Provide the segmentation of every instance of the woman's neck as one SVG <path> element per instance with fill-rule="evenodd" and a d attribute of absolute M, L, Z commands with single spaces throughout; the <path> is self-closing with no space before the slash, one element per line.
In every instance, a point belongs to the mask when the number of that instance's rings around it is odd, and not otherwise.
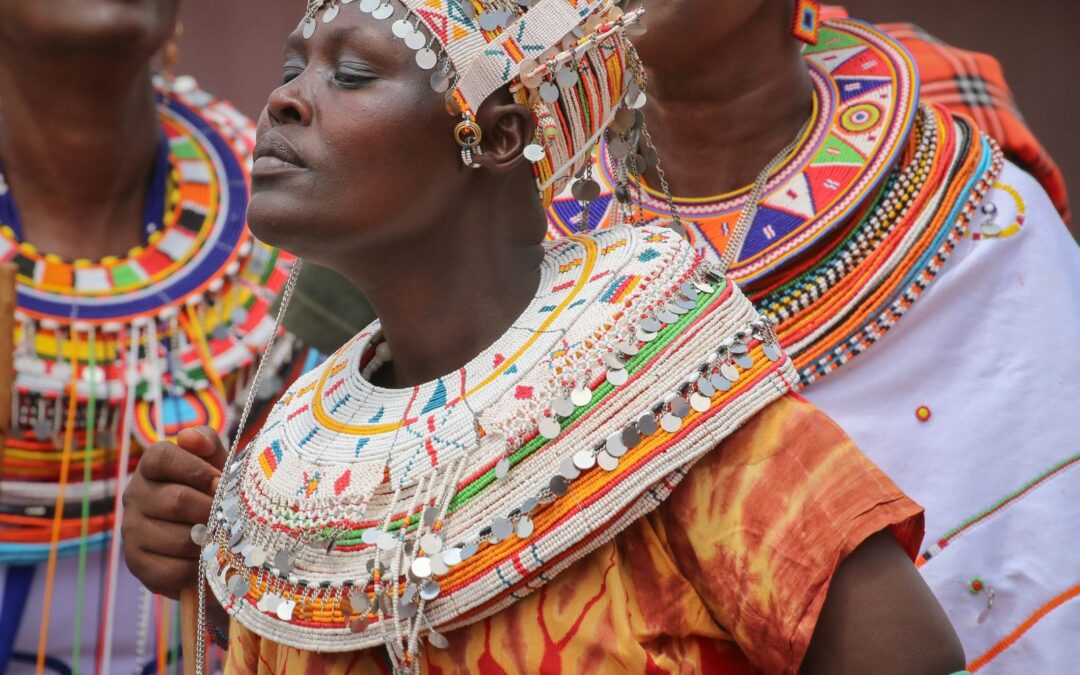
<path fill-rule="evenodd" d="M 765 8 L 733 34 L 701 50 L 695 68 L 679 63 L 648 63 L 649 77 L 648 103 L 645 110 L 648 128 L 655 142 L 672 194 L 684 197 L 706 197 L 729 192 L 752 183 L 774 156 L 792 141 L 809 116 L 813 106 L 813 86 L 798 43 L 791 37 L 782 17 L 774 16 L 776 8 L 784 8 L 787 3 L 765 3 Z M 658 177 L 652 169 L 645 178 L 652 186 L 659 186 Z"/>
<path fill-rule="evenodd" d="M 547 225 L 530 179 L 523 188 L 505 181 L 474 192 L 480 196 L 475 200 L 463 199 L 435 225 L 415 230 L 430 233 L 419 241 L 395 242 L 384 251 L 367 251 L 349 256 L 350 263 L 333 265 L 361 288 L 379 318 L 384 336 L 393 354 L 393 360 L 374 374 L 375 383 L 392 388 L 406 387 L 429 381 L 463 366 L 502 336 L 536 296 L 544 253 L 541 242 Z"/>
<path fill-rule="evenodd" d="M 140 68 L 118 64 L 113 68 L 82 69 L 72 63 L 39 63 L 23 68 L 0 67 L 0 160 L 18 207 L 26 240 L 44 251 L 69 259 L 121 254 L 141 243 L 143 206 L 158 141 L 158 121 L 148 62 Z M 0 54 L 0 63 L 12 63 L 6 55 Z"/>

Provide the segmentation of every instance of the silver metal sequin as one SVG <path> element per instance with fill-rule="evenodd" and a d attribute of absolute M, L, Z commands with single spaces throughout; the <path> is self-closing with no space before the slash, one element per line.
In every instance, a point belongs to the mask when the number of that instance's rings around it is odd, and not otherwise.
<path fill-rule="evenodd" d="M 548 440 L 553 440 L 559 437 L 561 430 L 559 423 L 551 417 L 543 416 L 538 423 L 538 431 L 542 437 Z"/>
<path fill-rule="evenodd" d="M 576 453 L 573 458 L 574 464 L 580 471 L 586 471 L 592 468 L 596 465 L 596 458 L 593 453 L 587 450 L 583 450 Z"/>
<path fill-rule="evenodd" d="M 670 413 L 662 415 L 660 422 L 660 425 L 663 430 L 669 433 L 674 433 L 680 430 L 682 426 L 682 420 L 678 417 Z"/>
<path fill-rule="evenodd" d="M 606 451 L 598 454 L 596 458 L 597 465 L 603 470 L 607 472 L 614 471 L 618 466 L 618 460 L 610 455 Z"/>

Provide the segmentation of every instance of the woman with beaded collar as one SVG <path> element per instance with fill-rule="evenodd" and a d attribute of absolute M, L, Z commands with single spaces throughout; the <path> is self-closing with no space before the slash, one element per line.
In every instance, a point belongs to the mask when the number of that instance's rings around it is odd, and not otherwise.
<path fill-rule="evenodd" d="M 0 460 L 0 672 L 131 672 L 165 664 L 177 636 L 167 629 L 169 609 L 141 587 L 120 561 L 117 489 L 146 446 L 191 424 L 208 424 L 214 433 L 225 433 L 235 418 L 230 407 L 254 373 L 255 355 L 265 347 L 275 324 L 269 308 L 287 276 L 291 259 L 253 240 L 245 225 L 247 161 L 254 142 L 253 125 L 228 105 L 197 89 L 189 78 L 154 80 L 152 62 L 163 47 L 168 61 L 178 26 L 176 0 L 68 0 L 56 2 L 0 2 L 0 258 L 18 267 L 12 424 Z M 273 363 L 294 361 L 287 339 Z"/>
<path fill-rule="evenodd" d="M 1077 648 L 1061 635 L 1080 632 L 1080 607 L 1076 603 L 1080 548 L 1071 544 L 1071 526 L 1080 516 L 1080 457 L 1076 450 L 1080 419 L 1073 413 L 1080 389 L 1080 251 L 1039 183 L 1007 160 L 970 118 L 920 98 L 918 65 L 900 43 L 871 25 L 847 19 L 820 23 L 818 2 L 679 0 L 647 4 L 649 32 L 640 39 L 640 53 L 654 82 L 644 109 L 648 133 L 635 151 L 617 137 L 602 144 L 594 162 L 590 226 L 666 222 L 672 200 L 695 246 L 722 264 L 776 326 L 779 339 L 794 360 L 808 398 L 840 423 L 866 453 L 926 508 L 928 543 L 918 563 L 960 634 L 973 666 L 997 672 L 1058 672 L 1072 668 Z M 577 228 L 582 210 L 568 194 L 549 211 L 556 233 Z M 656 148 L 660 156 L 639 179 L 633 176 L 640 154 L 652 159 Z"/>
<path fill-rule="evenodd" d="M 790 392 L 794 372 L 770 330 L 740 293 L 669 229 L 620 228 L 545 244 L 543 205 L 586 163 L 590 147 L 614 118 L 630 122 L 645 81 L 623 30 L 637 19 L 604 2 L 545 0 L 535 3 L 361 2 L 314 2 L 285 45 L 285 77 L 260 119 L 250 218 L 260 237 L 340 270 L 364 290 L 381 318 L 286 392 L 251 445 L 227 454 L 211 434 L 185 431 L 177 448 L 155 448 L 174 465 L 167 481 L 137 475 L 127 494 L 130 515 L 157 501 L 177 505 L 167 520 L 194 523 L 188 544 L 170 524 L 169 539 L 146 529 L 128 559 L 151 576 L 191 577 L 197 558 L 210 591 L 232 617 L 227 672 L 441 672 L 676 671 L 717 664 L 726 672 L 952 672 L 963 662 L 951 632 L 906 556 L 919 541 L 919 511 L 824 418 Z M 146 552 L 164 549 L 175 558 L 146 560 Z"/>

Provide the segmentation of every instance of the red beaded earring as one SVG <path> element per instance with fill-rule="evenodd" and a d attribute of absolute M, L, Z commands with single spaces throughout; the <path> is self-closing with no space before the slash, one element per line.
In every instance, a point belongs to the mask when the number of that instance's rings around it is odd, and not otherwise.
<path fill-rule="evenodd" d="M 793 20 L 792 33 L 798 40 L 811 45 L 816 45 L 818 41 L 820 25 L 821 3 L 815 0 L 796 0 Z"/>

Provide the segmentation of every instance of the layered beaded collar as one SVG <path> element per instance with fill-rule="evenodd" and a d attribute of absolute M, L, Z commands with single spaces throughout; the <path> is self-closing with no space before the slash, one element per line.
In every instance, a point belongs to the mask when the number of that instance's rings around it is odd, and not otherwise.
<path fill-rule="evenodd" d="M 678 482 L 687 467 L 753 414 L 792 386 L 795 376 L 771 329 L 734 285 L 716 276 L 685 241 L 666 228 L 616 228 L 549 244 L 538 293 L 528 308 L 501 338 L 458 371 L 404 391 L 378 388 L 361 376 L 379 341 L 378 324 L 363 332 L 317 370 L 301 378 L 278 403 L 258 436 L 225 472 L 224 494 L 213 532 L 202 532 L 209 584 L 226 609 L 244 625 L 275 642 L 311 650 L 345 652 L 385 644 L 398 665 L 411 665 L 420 635 L 436 646 L 445 645 L 444 631 L 485 617 L 539 586 L 658 504 Z"/>
<path fill-rule="evenodd" d="M 147 241 L 124 255 L 96 260 L 65 261 L 20 240 L 11 193 L 4 194 L 6 222 L 0 223 L 0 260 L 14 262 L 18 269 L 13 430 L 8 436 L 3 468 L 3 503 L 36 508 L 53 505 L 58 491 L 65 490 L 61 459 L 66 451 L 85 452 L 92 464 L 86 495 L 107 510 L 126 447 L 133 458 L 141 447 L 187 426 L 204 424 L 225 433 L 231 416 L 230 406 L 274 327 L 271 304 L 283 286 L 292 259 L 254 240 L 245 225 L 248 163 L 255 136 L 251 122 L 226 103 L 213 98 L 184 77 L 176 88 L 158 88 L 162 145 L 147 207 Z M 64 432 L 71 423 L 74 427 L 66 440 Z"/>
<path fill-rule="evenodd" d="M 823 23 L 819 44 L 806 47 L 805 56 L 815 88 L 815 116 L 798 147 L 770 179 L 742 249 L 729 272 L 761 310 L 776 322 L 779 339 L 794 360 L 804 384 L 826 375 L 869 347 L 898 321 L 931 281 L 964 232 L 1002 165 L 1002 155 L 990 139 L 978 133 L 970 122 L 918 102 L 918 76 L 911 58 L 900 44 L 867 24 L 848 20 Z M 665 197 L 644 185 L 628 191 L 626 204 L 616 199 L 615 179 L 627 172 L 603 145 L 593 160 L 594 172 L 604 191 L 590 206 L 588 223 L 583 223 L 581 206 L 570 194 L 557 199 L 548 211 L 551 236 L 562 236 L 565 232 L 613 226 L 623 222 L 662 223 L 670 212 Z M 693 244 L 709 260 L 719 260 L 747 201 L 749 189 L 726 195 L 700 199 L 674 199 Z"/>
<path fill-rule="evenodd" d="M 824 24 L 818 45 L 806 47 L 805 58 L 814 87 L 813 121 L 795 150 L 770 179 L 748 235 L 730 273 L 741 281 L 752 281 L 817 244 L 850 216 L 880 184 L 903 150 L 915 118 L 918 96 L 918 80 L 912 61 L 900 45 L 868 26 L 852 20 Z M 711 260 L 720 258 L 750 192 L 748 188 L 725 195 L 692 199 L 675 197 L 675 201 L 694 242 Z M 591 210 L 594 227 L 615 216 L 614 190 L 620 170 L 603 143 L 596 156 L 597 176 L 604 193 Z M 644 185 L 631 197 L 638 222 L 659 222 L 671 216 L 666 196 Z M 570 199 L 561 199 L 551 208 L 552 226 L 562 235 L 580 227 L 578 211 Z"/>

